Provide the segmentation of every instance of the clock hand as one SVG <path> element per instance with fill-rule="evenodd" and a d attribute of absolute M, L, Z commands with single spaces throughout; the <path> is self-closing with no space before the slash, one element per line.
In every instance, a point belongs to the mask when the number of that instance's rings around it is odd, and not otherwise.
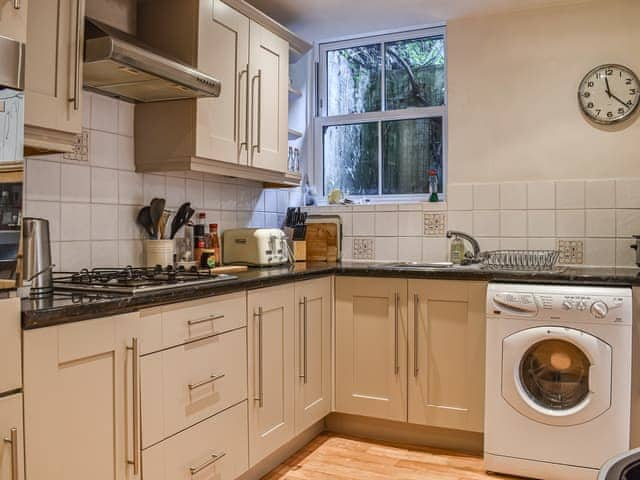
<path fill-rule="evenodd" d="M 618 97 L 612 94 L 610 94 L 610 97 L 614 99 L 629 109 L 632 108 L 628 105 Z"/>
<path fill-rule="evenodd" d="M 607 76 L 605 77 L 606 90 L 605 90 L 609 98 L 613 98 L 611 97 L 613 96 L 610 89 L 610 87 Z"/>

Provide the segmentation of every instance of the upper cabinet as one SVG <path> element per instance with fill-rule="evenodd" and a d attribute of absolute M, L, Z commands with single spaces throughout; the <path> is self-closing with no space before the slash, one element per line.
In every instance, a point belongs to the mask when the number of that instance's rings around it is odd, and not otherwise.
<path fill-rule="evenodd" d="M 0 0 L 0 36 L 6 37 L 26 44 L 27 34 L 27 0 Z"/>
<path fill-rule="evenodd" d="M 50 151 L 66 152 L 72 150 L 77 135 L 81 132 L 82 120 L 81 103 L 85 0 L 29 0 L 27 27 L 27 41 L 25 73 L 25 149 L 27 153 Z"/>
<path fill-rule="evenodd" d="M 222 81 L 221 95 L 216 98 L 205 98 L 138 105 L 136 109 L 136 163 L 139 171 L 198 171 L 284 184 L 296 184 L 300 177 L 287 173 L 288 138 L 288 76 L 290 43 L 283 38 L 284 27 L 270 29 L 265 26 L 267 17 L 243 2 L 224 2 L 220 0 L 188 0 L 178 4 L 170 0 L 140 2 L 138 13 L 138 36 L 146 43 Z"/>

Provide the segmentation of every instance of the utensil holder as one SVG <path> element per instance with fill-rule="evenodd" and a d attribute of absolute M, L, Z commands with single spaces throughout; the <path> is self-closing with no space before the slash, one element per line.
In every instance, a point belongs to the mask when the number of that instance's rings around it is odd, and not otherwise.
<path fill-rule="evenodd" d="M 175 246 L 175 240 L 155 240 L 149 239 L 144 241 L 145 257 L 145 267 L 154 267 L 157 265 L 164 267 L 174 264 Z"/>

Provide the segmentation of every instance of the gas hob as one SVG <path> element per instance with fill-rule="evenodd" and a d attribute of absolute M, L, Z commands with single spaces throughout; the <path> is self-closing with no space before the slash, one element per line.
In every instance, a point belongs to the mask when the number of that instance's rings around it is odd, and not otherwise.
<path fill-rule="evenodd" d="M 83 269 L 77 272 L 58 273 L 54 275 L 54 287 L 56 291 L 94 292 L 92 293 L 133 295 L 157 291 L 218 283 L 236 279 L 236 276 L 224 274 L 214 274 L 210 272 L 195 269 L 187 270 L 170 266 L 166 267 L 140 268 L 128 266 L 123 268 L 105 268 Z"/>

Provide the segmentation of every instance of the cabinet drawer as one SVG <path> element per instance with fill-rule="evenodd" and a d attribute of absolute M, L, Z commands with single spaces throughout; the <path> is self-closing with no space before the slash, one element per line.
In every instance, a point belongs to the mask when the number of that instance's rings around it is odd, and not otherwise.
<path fill-rule="evenodd" d="M 11 299 L 0 300 L 0 393 L 20 388 L 22 384 L 21 375 L 21 335 L 20 312 L 20 298 L 13 298 Z"/>
<path fill-rule="evenodd" d="M 167 437 L 247 398 L 246 328 L 242 328 L 230 332 L 183 345 L 150 355 L 141 358 L 142 384 L 142 396 L 143 448 L 152 445 Z"/>
<path fill-rule="evenodd" d="M 156 480 L 184 480 L 201 479 L 232 480 L 238 477 L 248 469 L 247 424 L 247 406 L 245 401 L 235 406 L 142 452 L 143 469 L 145 478 Z"/>
<path fill-rule="evenodd" d="M 241 292 L 234 294 L 228 295 L 213 299 L 210 298 L 163 307 L 162 319 L 163 329 L 163 344 L 165 348 L 191 341 L 204 337 L 246 326 L 246 292 Z"/>
<path fill-rule="evenodd" d="M 7 397 L 0 398 L 0 480 L 16 478 L 20 480 L 24 479 L 23 442 L 22 413 L 22 394 L 18 394 Z M 16 440 L 16 444 L 10 443 L 2 440 L 5 439 Z M 12 464 L 14 459 L 17 459 L 17 464 L 14 468 Z M 12 429 L 16 429 L 13 433 L 13 439 L 12 439 Z M 15 477 L 13 469 L 16 468 Z"/>

